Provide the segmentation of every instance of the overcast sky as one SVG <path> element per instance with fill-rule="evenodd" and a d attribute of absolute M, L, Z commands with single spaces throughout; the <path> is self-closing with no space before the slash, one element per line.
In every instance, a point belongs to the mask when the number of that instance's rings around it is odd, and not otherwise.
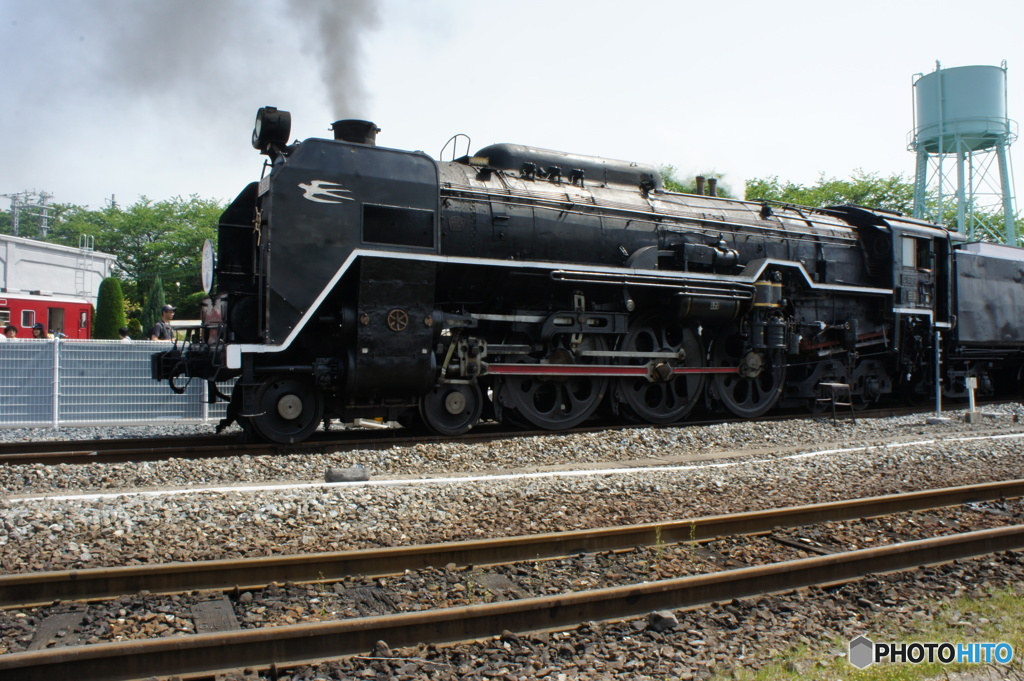
<path fill-rule="evenodd" d="M 256 108 L 271 104 L 293 112 L 292 137 L 330 136 L 329 123 L 345 116 L 376 121 L 379 145 L 426 151 L 436 158 L 453 133 L 466 133 L 474 150 L 500 141 L 677 167 L 682 175 L 717 170 L 738 195 L 746 178 L 771 176 L 811 184 L 821 174 L 847 178 L 854 170 L 913 176 L 914 156 L 905 149 L 913 122 L 913 74 L 932 72 L 938 59 L 944 67 L 1008 62 L 1009 117 L 1024 118 L 1024 4 L 1017 0 L 904 2 L 900 0 L 695 2 L 403 0 L 0 0 L 0 123 L 5 149 L 0 167 L 0 195 L 33 189 L 54 194 L 53 201 L 101 207 L 113 196 L 124 206 L 144 195 L 155 200 L 191 195 L 228 201 L 259 175 L 262 159 L 249 143 Z M 1010 149 L 1019 188 L 1024 171 L 1023 141 Z"/>

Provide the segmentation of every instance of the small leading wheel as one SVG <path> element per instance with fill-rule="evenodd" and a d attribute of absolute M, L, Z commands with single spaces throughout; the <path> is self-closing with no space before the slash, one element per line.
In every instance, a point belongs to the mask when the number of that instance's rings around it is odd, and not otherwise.
<path fill-rule="evenodd" d="M 677 367 L 704 368 L 705 351 L 701 339 L 693 327 L 666 322 L 655 314 L 636 320 L 623 340 L 620 349 L 627 352 L 671 354 L 675 357 L 650 358 L 646 357 L 626 358 L 623 363 L 644 365 L 651 362 L 652 376 L 618 378 L 614 397 L 624 404 L 632 415 L 646 423 L 667 424 L 683 419 L 691 411 L 703 394 L 704 374 L 675 375 L 671 372 Z"/>
<path fill-rule="evenodd" d="M 479 420 L 483 407 L 482 392 L 477 384 L 443 384 L 434 388 L 421 399 L 419 409 L 423 421 L 431 431 L 441 435 L 453 436 L 465 433 Z"/>
<path fill-rule="evenodd" d="M 316 430 L 323 418 L 324 402 L 321 391 L 309 381 L 301 378 L 276 376 L 268 379 L 257 389 L 256 395 L 257 413 L 249 416 L 249 420 L 255 432 L 264 439 L 277 443 L 288 444 L 305 440 Z"/>
<path fill-rule="evenodd" d="M 500 401 L 495 410 L 502 413 L 501 420 L 515 423 L 522 420 L 537 428 L 548 430 L 565 430 L 577 426 L 595 413 L 604 398 L 609 382 L 607 378 L 601 376 L 572 375 L 555 377 L 537 376 L 510 376 L 496 382 L 495 399 Z M 578 348 L 572 348 L 569 335 L 561 335 L 553 341 L 545 362 L 552 364 L 578 364 L 580 357 L 577 351 L 604 350 L 606 346 L 603 340 L 596 336 L 585 336 Z M 511 414 L 506 414 L 504 407 L 508 407 Z M 525 356 L 523 361 L 534 361 Z"/>
<path fill-rule="evenodd" d="M 746 347 L 738 328 L 733 326 L 725 330 L 713 340 L 711 352 L 711 362 L 713 366 L 739 369 L 736 373 L 716 374 L 712 383 L 714 395 L 729 412 L 742 418 L 756 418 L 766 413 L 779 401 L 783 391 L 785 380 L 785 365 L 780 351 L 754 350 Z"/>
<path fill-rule="evenodd" d="M 892 381 L 882 360 L 866 358 L 857 362 L 850 382 L 852 390 L 852 399 L 854 410 L 862 410 L 878 402 L 883 395 L 892 392 Z"/>

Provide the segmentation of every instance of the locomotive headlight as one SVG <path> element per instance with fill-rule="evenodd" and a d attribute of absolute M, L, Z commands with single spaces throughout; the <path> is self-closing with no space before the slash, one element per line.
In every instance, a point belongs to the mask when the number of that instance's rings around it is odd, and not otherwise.
<path fill-rule="evenodd" d="M 290 134 L 290 125 L 291 119 L 290 112 L 269 106 L 258 109 L 254 129 L 252 135 L 252 146 L 264 153 L 268 153 L 271 147 L 287 145 Z"/>

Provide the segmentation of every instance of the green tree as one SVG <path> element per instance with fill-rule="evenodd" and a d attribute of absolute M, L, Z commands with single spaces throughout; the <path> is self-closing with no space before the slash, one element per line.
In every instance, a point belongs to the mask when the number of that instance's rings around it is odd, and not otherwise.
<path fill-rule="evenodd" d="M 660 171 L 665 189 L 669 191 L 682 193 L 693 194 L 697 194 L 697 184 L 696 175 L 688 178 L 680 178 L 676 167 L 671 165 L 661 166 Z M 700 175 L 706 178 L 714 178 L 718 181 L 717 190 L 717 196 L 728 198 L 732 198 L 733 194 L 727 186 L 721 182 L 721 173 L 714 171 L 709 171 Z"/>
<path fill-rule="evenodd" d="M 126 320 L 124 299 L 120 281 L 115 277 L 106 277 L 99 286 L 93 337 L 99 339 L 119 339 L 119 329 L 126 325 Z"/>
<path fill-rule="evenodd" d="M 815 207 L 848 204 L 893 211 L 906 215 L 912 215 L 914 208 L 914 182 L 900 174 L 886 176 L 857 170 L 849 180 L 827 178 L 823 173 L 815 185 L 805 186 L 789 182 L 781 182 L 777 175 L 749 180 L 746 187 L 746 199 L 752 201 L 771 201 Z M 977 239 L 1000 241 L 1002 236 L 1003 215 L 1001 211 L 987 211 L 976 208 L 975 215 L 980 222 L 994 227 L 975 235 Z M 944 205 L 940 222 L 951 230 L 957 229 L 957 209 L 955 201 L 948 200 Z M 1024 245 L 1024 214 L 1015 219 L 1018 241 L 1017 245 Z M 936 196 L 926 196 L 927 213 L 935 214 Z"/>
<path fill-rule="evenodd" d="M 161 319 L 161 308 L 166 304 L 164 290 L 161 278 L 157 274 L 150 287 L 141 314 L 141 327 L 144 334 L 148 334 L 149 330 Z"/>
<path fill-rule="evenodd" d="M 202 244 L 208 238 L 216 238 L 216 227 L 223 208 L 219 202 L 193 196 L 187 199 L 177 198 L 161 201 L 153 201 L 144 197 L 126 208 L 112 203 L 99 211 L 68 204 L 53 204 L 47 241 L 74 247 L 83 246 L 83 239 L 92 239 L 87 244 L 99 251 L 111 253 L 118 257 L 115 274 L 122 282 L 122 291 L 131 308 L 142 307 L 146 294 L 157 276 L 169 284 L 166 294 L 172 304 L 188 306 L 191 295 L 201 290 L 200 260 Z M 22 235 L 37 236 L 37 224 L 26 218 L 18 228 Z M 11 231 L 9 215 L 0 214 L 0 233 Z M 195 310 L 183 310 L 183 314 L 198 316 L 197 306 Z"/>
<path fill-rule="evenodd" d="M 136 299 L 142 299 L 140 293 L 149 289 L 156 277 L 175 284 L 168 289 L 170 303 L 177 305 L 180 299 L 201 288 L 200 257 L 203 242 L 208 238 L 215 238 L 217 221 L 222 208 L 217 202 L 192 197 L 187 201 L 180 198 L 154 203 L 143 196 L 138 202 L 125 210 L 107 209 L 104 216 L 109 226 L 96 240 L 96 248 L 118 255 L 118 266 L 125 279 L 136 286 Z"/>
<path fill-rule="evenodd" d="M 770 201 L 816 207 L 849 204 L 894 211 L 909 215 L 913 210 L 914 189 L 912 181 L 901 174 L 895 174 L 885 177 L 858 169 L 849 180 L 828 178 L 822 173 L 814 186 L 804 186 L 789 182 L 781 182 L 777 176 L 751 179 L 746 186 L 746 199 L 750 201 Z"/>
<path fill-rule="evenodd" d="M 102 211 L 91 210 L 85 207 L 71 204 L 55 204 L 54 209 L 56 217 L 52 222 L 45 241 L 76 248 L 83 246 L 94 248 L 96 239 L 101 238 L 103 234 L 109 227 Z"/>

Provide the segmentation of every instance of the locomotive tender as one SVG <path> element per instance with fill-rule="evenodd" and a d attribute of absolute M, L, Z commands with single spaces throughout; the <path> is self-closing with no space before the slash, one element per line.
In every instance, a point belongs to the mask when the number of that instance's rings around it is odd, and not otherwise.
<path fill-rule="evenodd" d="M 213 295 L 204 305 L 202 331 L 185 347 L 154 355 L 153 378 L 198 377 L 209 381 L 211 400 L 219 395 L 214 381 L 237 377 L 227 416 L 264 439 L 282 443 L 303 441 L 326 419 L 383 418 L 409 424 L 420 421 L 439 434 L 463 433 L 483 417 L 550 430 L 572 428 L 600 411 L 654 424 L 678 422 L 704 402 L 750 419 L 781 405 L 817 404 L 824 382 L 848 383 L 855 404 L 868 404 L 892 393 L 926 396 L 934 392 L 937 370 L 946 396 L 964 395 L 970 377 L 985 392 L 1019 385 L 1024 353 L 1024 249 L 966 242 L 955 232 L 902 215 L 854 206 L 813 208 L 666 192 L 655 167 L 500 143 L 450 162 L 437 162 L 425 154 L 375 146 L 377 127 L 367 121 L 337 121 L 334 138 L 289 143 L 290 113 L 266 106 L 258 114 L 252 144 L 268 157 L 261 180 L 248 185 L 220 217 Z"/>

